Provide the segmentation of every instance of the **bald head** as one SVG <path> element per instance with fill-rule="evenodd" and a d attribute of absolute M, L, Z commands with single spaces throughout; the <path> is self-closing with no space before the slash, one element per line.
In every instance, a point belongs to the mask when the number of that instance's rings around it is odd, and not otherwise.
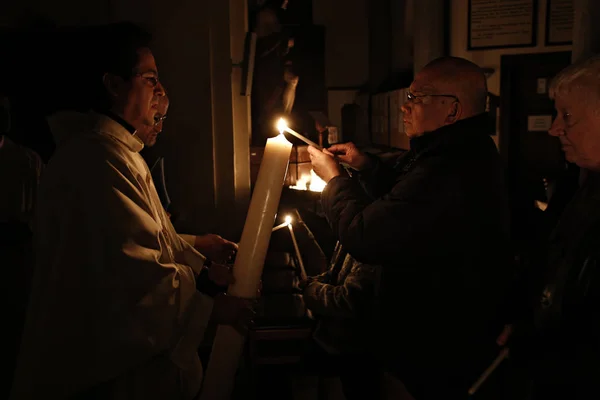
<path fill-rule="evenodd" d="M 443 57 L 434 60 L 427 64 L 419 74 L 425 75 L 433 88 L 437 91 L 455 95 L 459 100 L 462 110 L 462 114 L 460 119 L 468 118 L 481 113 L 485 111 L 487 95 L 487 84 L 485 75 L 480 67 L 468 60 L 456 57 Z"/>
<path fill-rule="evenodd" d="M 486 79 L 482 69 L 468 60 L 454 57 L 444 57 L 435 60 L 426 65 L 416 76 L 409 88 L 409 97 L 401 108 L 404 114 L 403 118 L 406 136 L 413 137 L 422 135 L 428 132 L 432 132 L 444 126 L 453 124 L 458 121 L 473 117 L 484 112 L 486 107 L 487 90 Z"/>

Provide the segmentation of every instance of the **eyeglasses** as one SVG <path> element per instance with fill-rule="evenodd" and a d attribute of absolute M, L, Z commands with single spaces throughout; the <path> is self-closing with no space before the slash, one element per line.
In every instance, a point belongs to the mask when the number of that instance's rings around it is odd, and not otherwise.
<path fill-rule="evenodd" d="M 155 116 L 154 121 L 155 121 L 155 125 L 157 125 L 162 122 L 167 118 L 167 115 L 162 115 L 164 116 Z"/>
<path fill-rule="evenodd" d="M 407 101 L 416 104 L 423 102 L 421 99 L 428 97 L 449 97 L 455 99 L 455 101 L 460 102 L 457 96 L 448 94 L 435 94 L 415 95 L 411 92 L 407 92 Z"/>
<path fill-rule="evenodd" d="M 136 76 L 140 77 L 146 81 L 150 86 L 154 88 L 158 86 L 160 82 L 158 77 L 154 75 L 146 75 L 143 73 L 137 73 L 132 76 Z"/>

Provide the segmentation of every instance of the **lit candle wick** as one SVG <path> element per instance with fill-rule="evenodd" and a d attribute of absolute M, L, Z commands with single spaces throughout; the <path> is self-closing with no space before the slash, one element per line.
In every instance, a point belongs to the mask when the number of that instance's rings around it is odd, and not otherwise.
<path fill-rule="evenodd" d="M 272 230 L 272 232 L 274 232 L 285 227 L 286 227 L 291 224 L 292 220 L 292 217 L 288 215 L 284 218 L 284 222 L 282 224 L 275 226 Z"/>

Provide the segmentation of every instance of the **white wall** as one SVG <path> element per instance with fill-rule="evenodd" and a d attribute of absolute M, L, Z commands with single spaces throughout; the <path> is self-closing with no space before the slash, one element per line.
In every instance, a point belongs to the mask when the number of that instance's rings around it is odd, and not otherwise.
<path fill-rule="evenodd" d="M 481 66 L 495 69 L 495 73 L 488 78 L 488 88 L 490 92 L 500 96 L 500 64 L 501 56 L 505 54 L 525 54 L 549 52 L 570 51 L 572 46 L 570 45 L 554 46 L 545 46 L 546 12 L 546 1 L 538 1 L 537 38 L 537 45 L 533 47 L 467 51 L 468 23 L 468 0 L 451 0 L 450 31 L 450 55 L 468 59 Z"/>

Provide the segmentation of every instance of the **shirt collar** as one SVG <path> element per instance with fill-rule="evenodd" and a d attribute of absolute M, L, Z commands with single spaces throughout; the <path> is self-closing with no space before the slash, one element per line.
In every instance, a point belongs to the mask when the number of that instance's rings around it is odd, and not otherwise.
<path fill-rule="evenodd" d="M 109 110 L 105 111 L 101 111 L 100 113 L 105 115 L 109 117 L 120 124 L 121 125 L 129 132 L 133 135 L 136 133 L 136 129 L 128 122 L 123 118 L 117 114 Z"/>
<path fill-rule="evenodd" d="M 105 112 L 97 114 L 98 118 L 94 130 L 98 132 L 106 134 L 112 137 L 122 143 L 132 151 L 135 152 L 140 152 L 144 147 L 142 140 L 137 136 L 135 134 L 135 130 L 131 131 L 123 124 L 116 119 L 123 119 Z M 123 120 L 130 128 L 132 126 Z"/>

